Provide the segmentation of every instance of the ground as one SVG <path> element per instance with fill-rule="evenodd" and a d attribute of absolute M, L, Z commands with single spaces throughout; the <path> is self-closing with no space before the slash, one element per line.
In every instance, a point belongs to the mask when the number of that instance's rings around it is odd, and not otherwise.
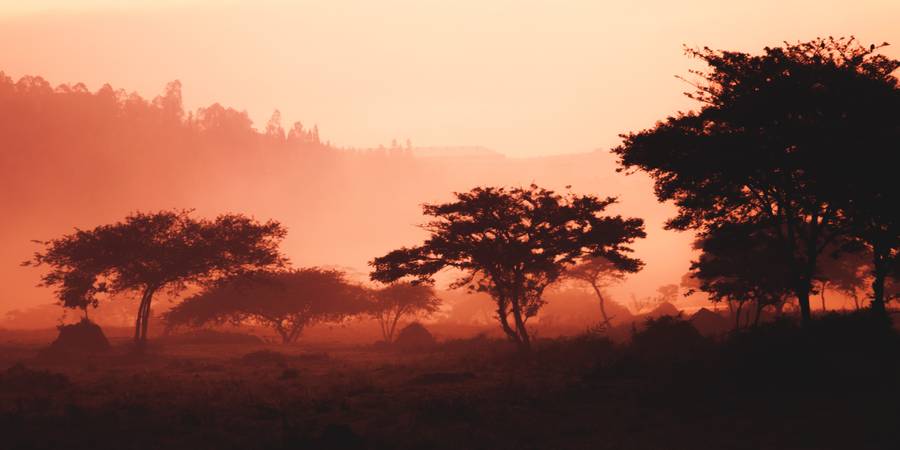
<path fill-rule="evenodd" d="M 749 370 L 719 355 L 719 347 L 695 348 L 685 354 L 651 360 L 593 334 L 580 337 L 542 340 L 531 355 L 522 356 L 506 343 L 484 338 L 448 341 L 426 352 L 401 353 L 374 346 L 300 342 L 296 345 L 216 343 L 197 345 L 160 341 L 141 356 L 131 352 L 127 339 L 113 338 L 110 353 L 64 361 L 38 358 L 42 337 L 7 339 L 0 349 L 0 423 L 4 448 L 178 449 L 407 448 L 460 449 L 464 448 L 719 449 L 889 449 L 898 441 L 897 354 L 884 355 L 887 362 L 876 366 L 840 369 L 847 364 L 826 358 L 800 371 Z M 881 371 L 879 380 L 869 376 L 871 371 Z"/>

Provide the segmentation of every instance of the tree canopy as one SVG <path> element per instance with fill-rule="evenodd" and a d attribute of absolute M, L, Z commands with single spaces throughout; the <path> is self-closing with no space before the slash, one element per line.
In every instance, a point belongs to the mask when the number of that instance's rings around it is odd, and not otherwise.
<path fill-rule="evenodd" d="M 789 264 L 790 286 L 799 303 L 804 321 L 810 318 L 809 298 L 819 255 L 835 238 L 848 233 L 863 237 L 871 222 L 876 230 L 892 230 L 877 234 L 895 256 L 897 244 L 883 235 L 896 237 L 896 224 L 888 218 L 895 193 L 885 159 L 896 152 L 900 136 L 900 107 L 897 80 L 892 74 L 900 63 L 877 53 L 878 46 L 862 47 L 853 40 L 829 38 L 765 49 L 761 55 L 705 49 L 686 51 L 711 66 L 709 72 L 694 72 L 701 78 L 690 97 L 702 103 L 700 112 L 680 113 L 647 130 L 622 136 L 625 142 L 614 150 L 622 169 L 645 170 L 654 179 L 656 196 L 662 201 L 674 201 L 679 213 L 667 223 L 668 228 L 707 230 L 727 224 L 763 223 L 771 227 L 779 259 Z"/>
<path fill-rule="evenodd" d="M 602 215 L 605 209 L 617 201 L 611 197 L 603 199 L 590 195 L 559 194 L 533 185 L 526 188 L 478 187 L 468 192 L 455 194 L 456 200 L 448 203 L 423 205 L 424 214 L 435 218 L 423 226 L 431 235 L 421 246 L 400 248 L 370 262 L 374 269 L 369 276 L 375 281 L 390 282 L 406 277 L 421 281 L 431 281 L 434 274 L 446 268 L 455 269 L 463 274 L 451 285 L 488 293 L 495 302 L 497 318 L 505 334 L 523 349 L 530 349 L 530 340 L 526 325 L 527 320 L 537 314 L 544 302 L 542 294 L 545 288 L 561 276 L 564 269 L 585 257 L 603 257 L 618 264 L 627 264 L 631 250 L 629 245 L 645 235 L 642 219 Z"/>
<path fill-rule="evenodd" d="M 50 270 L 42 276 L 42 286 L 55 287 L 58 298 L 64 307 L 85 308 L 98 304 L 98 295 L 128 292 L 140 292 L 141 300 L 135 324 L 135 342 L 146 342 L 152 299 L 155 293 L 166 290 L 175 295 L 190 285 L 210 285 L 221 279 L 259 270 L 282 267 L 287 261 L 278 248 L 287 231 L 276 221 L 261 222 L 240 214 L 223 214 L 211 220 L 192 218 L 189 210 L 131 214 L 122 221 L 88 230 L 77 230 L 73 233 L 41 243 L 45 249 L 35 253 L 33 259 L 23 264 L 34 266 L 48 266 Z"/>
<path fill-rule="evenodd" d="M 249 273 L 226 280 L 184 300 L 165 314 L 164 319 L 169 328 L 181 326 L 198 327 L 208 324 L 229 322 L 236 324 L 249 322 L 261 324 L 273 329 L 286 344 L 295 342 L 307 326 L 322 322 L 339 322 L 351 316 L 369 312 L 371 307 L 364 289 L 347 281 L 343 272 L 315 267 L 285 271 Z"/>

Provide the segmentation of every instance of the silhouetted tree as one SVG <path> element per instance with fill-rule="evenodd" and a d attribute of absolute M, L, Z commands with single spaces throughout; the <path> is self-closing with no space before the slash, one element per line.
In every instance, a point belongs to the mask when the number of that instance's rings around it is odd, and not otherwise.
<path fill-rule="evenodd" d="M 393 342 L 394 334 L 398 323 L 401 318 L 406 316 L 429 315 L 437 311 L 442 301 L 436 295 L 433 287 L 428 284 L 404 282 L 396 282 L 382 288 L 374 290 L 373 295 L 374 299 L 373 314 L 380 326 L 384 341 L 388 343 Z"/>
<path fill-rule="evenodd" d="M 871 271 L 872 257 L 867 248 L 860 248 L 851 242 L 852 246 L 844 251 L 835 251 L 821 258 L 817 278 L 820 283 L 820 293 L 822 301 L 822 309 L 825 310 L 825 292 L 828 287 L 851 298 L 856 309 L 860 309 L 861 305 L 859 295 L 860 291 L 864 289 Z"/>
<path fill-rule="evenodd" d="M 375 268 L 370 275 L 373 280 L 391 282 L 408 276 L 423 281 L 430 281 L 435 273 L 445 268 L 457 269 L 464 274 L 452 284 L 454 288 L 466 286 L 471 290 L 489 293 L 496 304 L 497 317 L 505 334 L 523 350 L 530 350 L 530 338 L 526 326 L 527 320 L 537 314 L 544 301 L 542 295 L 545 288 L 559 278 L 565 268 L 588 256 L 604 257 L 613 262 L 624 262 L 634 240 L 645 236 L 642 219 L 602 216 L 602 212 L 617 200 L 613 198 L 600 199 L 594 196 L 560 195 L 532 184 L 529 188 L 477 188 L 465 193 L 456 193 L 456 202 L 423 205 L 424 213 L 436 218 L 423 227 L 432 235 L 421 246 L 396 250 L 369 263 Z"/>
<path fill-rule="evenodd" d="M 686 51 L 690 55 L 701 59 L 711 67 L 710 72 L 695 72 L 702 77 L 696 92 L 687 95 L 703 104 L 700 112 L 680 113 L 649 130 L 623 136 L 625 142 L 614 150 L 623 169 L 637 168 L 654 177 L 656 196 L 662 201 L 674 201 L 679 214 L 667 223 L 667 228 L 704 230 L 731 223 L 758 222 L 763 217 L 772 227 L 777 259 L 790 264 L 791 288 L 798 301 L 804 322 L 810 319 L 809 297 L 820 253 L 837 237 L 850 231 L 847 219 L 852 202 L 893 187 L 888 180 L 867 191 L 856 191 L 857 178 L 872 176 L 868 168 L 885 164 L 883 159 L 896 150 L 898 124 L 897 81 L 891 75 L 898 62 L 875 54 L 877 46 L 861 47 L 852 39 L 828 39 L 764 49 L 763 55 L 705 49 Z M 876 204 L 862 209 L 873 214 L 865 218 L 882 224 L 891 206 L 878 197 Z M 856 173 L 847 175 L 848 162 L 864 167 Z"/>
<path fill-rule="evenodd" d="M 41 243 L 46 247 L 23 265 L 50 267 L 50 271 L 42 276 L 42 286 L 54 287 L 63 306 L 85 308 L 98 303 L 97 295 L 139 291 L 141 299 L 136 318 L 134 338 L 139 347 L 146 343 L 152 297 L 158 292 L 167 290 L 174 295 L 191 285 L 208 285 L 220 279 L 262 269 L 281 267 L 286 261 L 277 248 L 287 231 L 276 221 L 262 223 L 239 214 L 224 214 L 213 220 L 191 218 L 190 211 L 163 211 L 155 213 L 135 213 L 114 224 L 99 226 L 91 230 L 79 230 L 63 237 Z"/>
<path fill-rule="evenodd" d="M 616 283 L 623 281 L 627 273 L 637 273 L 643 266 L 643 262 L 637 259 L 626 257 L 621 258 L 617 263 L 602 257 L 588 258 L 565 271 L 566 277 L 588 284 L 593 290 L 598 300 L 603 321 L 603 325 L 608 325 L 611 319 L 608 315 L 605 306 L 605 298 L 602 289 Z"/>
<path fill-rule="evenodd" d="M 364 288 L 348 283 L 343 272 L 316 268 L 307 268 L 283 272 L 251 273 L 227 280 L 185 300 L 163 315 L 168 328 L 183 326 L 199 327 L 207 324 L 229 322 L 235 324 L 250 322 L 258 323 L 273 329 L 285 344 L 296 342 L 305 327 L 322 322 L 340 322 L 352 316 L 368 312 L 370 307 Z"/>
<path fill-rule="evenodd" d="M 739 328 L 743 306 L 748 302 L 756 305 L 754 322 L 758 322 L 763 309 L 769 306 L 778 307 L 785 297 L 791 293 L 790 263 L 784 262 L 777 247 L 777 240 L 772 234 L 771 227 L 748 224 L 724 224 L 708 230 L 700 235 L 694 246 L 702 252 L 698 260 L 694 261 L 691 266 L 692 274 L 699 282 L 699 289 L 709 294 L 712 301 L 728 301 L 735 319 L 735 328 Z"/>

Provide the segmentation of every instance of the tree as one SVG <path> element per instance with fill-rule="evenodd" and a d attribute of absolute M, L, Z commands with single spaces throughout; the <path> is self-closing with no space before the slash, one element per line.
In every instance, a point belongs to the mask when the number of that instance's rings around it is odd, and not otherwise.
<path fill-rule="evenodd" d="M 363 288 L 348 282 L 343 272 L 316 268 L 306 268 L 292 271 L 251 273 L 226 280 L 184 300 L 165 314 L 164 319 L 169 329 L 181 326 L 200 327 L 207 324 L 229 322 L 237 325 L 248 322 L 258 323 L 273 329 L 286 344 L 295 342 L 307 326 L 323 322 L 340 322 L 352 316 L 368 312 L 370 307 Z"/>
<path fill-rule="evenodd" d="M 660 304 L 664 303 L 668 303 L 673 304 L 678 301 L 679 287 L 677 284 L 666 284 L 668 285 L 663 285 L 657 288 L 658 298 Z"/>
<path fill-rule="evenodd" d="M 441 299 L 437 297 L 433 287 L 427 284 L 404 282 L 395 282 L 373 292 L 374 301 L 373 314 L 380 326 L 385 343 L 392 343 L 397 324 L 402 317 L 420 315 L 429 315 L 437 311 L 441 303 Z"/>
<path fill-rule="evenodd" d="M 862 307 L 858 293 L 865 288 L 871 267 L 872 257 L 867 248 L 858 246 L 856 241 L 846 241 L 837 245 L 838 249 L 821 259 L 819 273 L 817 277 L 820 283 L 820 291 L 823 311 L 825 307 L 825 288 L 830 288 L 852 298 L 856 310 Z"/>
<path fill-rule="evenodd" d="M 593 290 L 598 300 L 604 326 L 608 326 L 612 318 L 608 316 L 605 306 L 605 297 L 601 289 L 624 280 L 627 273 L 637 273 L 643 266 L 643 262 L 637 259 L 625 257 L 617 263 L 601 257 L 589 258 L 565 271 L 565 275 L 569 278 L 588 284 Z"/>
<path fill-rule="evenodd" d="M 870 175 L 863 169 L 879 165 L 896 148 L 898 124 L 896 81 L 891 75 L 898 62 L 875 54 L 879 46 L 861 47 L 852 40 L 830 38 L 766 49 L 762 55 L 704 49 L 686 51 L 690 55 L 701 59 L 711 67 L 710 72 L 696 72 L 702 79 L 690 97 L 702 103 L 700 112 L 681 113 L 642 132 L 623 135 L 624 143 L 612 151 L 619 156 L 620 169 L 637 169 L 647 172 L 654 179 L 656 196 L 662 201 L 674 201 L 679 214 L 667 223 L 667 228 L 707 230 L 727 224 L 765 221 L 771 226 L 778 260 L 789 263 L 790 286 L 799 303 L 804 324 L 810 319 L 809 299 L 820 253 L 836 238 L 849 232 L 851 225 L 847 220 L 852 202 L 868 194 L 853 189 L 858 178 Z M 890 215 L 890 204 L 879 203 L 866 211 Z M 863 171 L 848 175 L 847 164 L 858 164 Z M 882 181 L 875 190 L 885 188 L 891 181 Z"/>
<path fill-rule="evenodd" d="M 600 215 L 606 208 L 616 202 L 615 198 L 600 199 L 594 196 L 560 195 L 532 184 L 529 188 L 478 187 L 468 192 L 455 194 L 456 200 L 449 203 L 423 205 L 424 214 L 436 218 L 423 227 L 432 235 L 420 246 L 395 250 L 370 262 L 374 269 L 369 276 L 374 280 L 388 283 L 408 276 L 423 281 L 431 281 L 434 274 L 446 268 L 455 269 L 463 273 L 450 287 L 456 288 L 467 286 L 469 290 L 489 293 L 495 303 L 497 318 L 505 334 L 524 351 L 530 350 L 530 338 L 526 326 L 527 320 L 537 314 L 544 302 L 542 294 L 545 288 L 561 276 L 565 268 L 588 256 L 605 258 L 618 263 L 626 260 L 635 239 L 645 237 L 642 219 Z"/>
<path fill-rule="evenodd" d="M 756 305 L 754 323 L 758 323 L 763 309 L 769 306 L 779 306 L 791 291 L 790 265 L 779 258 L 780 253 L 770 227 L 751 224 L 726 224 L 708 230 L 699 236 L 694 247 L 702 252 L 698 259 L 691 264 L 692 275 L 699 283 L 699 289 L 709 294 L 712 302 L 727 301 L 734 318 L 736 329 L 740 327 L 741 316 L 744 304 L 751 303 Z"/>
<path fill-rule="evenodd" d="M 286 233 L 285 229 L 276 221 L 261 222 L 239 214 L 223 214 L 213 220 L 192 218 L 189 210 L 130 214 L 124 221 L 76 232 L 50 241 L 40 242 L 45 248 L 23 264 L 31 266 L 50 266 L 50 271 L 42 276 L 41 286 L 56 287 L 56 294 L 64 307 L 85 309 L 98 303 L 98 295 L 138 292 L 141 298 L 135 323 L 134 339 L 140 348 L 146 343 L 152 298 L 158 292 L 166 290 L 174 296 L 190 285 L 207 286 L 218 280 L 248 272 L 283 266 L 287 261 L 277 248 Z"/>

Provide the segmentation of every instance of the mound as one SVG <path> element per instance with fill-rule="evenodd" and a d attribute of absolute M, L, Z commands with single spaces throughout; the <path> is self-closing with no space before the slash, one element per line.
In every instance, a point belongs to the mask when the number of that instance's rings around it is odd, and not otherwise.
<path fill-rule="evenodd" d="M 666 316 L 677 316 L 680 312 L 672 303 L 668 302 L 662 302 L 655 308 L 649 312 L 645 314 L 646 317 L 655 318 Z"/>
<path fill-rule="evenodd" d="M 703 336 L 711 336 L 720 334 L 726 332 L 730 329 L 730 321 L 724 317 L 706 308 L 702 308 L 690 317 L 689 321 Z"/>
<path fill-rule="evenodd" d="M 657 319 L 652 318 L 647 320 L 645 328 L 633 335 L 630 350 L 634 356 L 652 361 L 669 361 L 694 357 L 698 351 L 706 350 L 709 346 L 709 341 L 694 327 L 687 321 L 678 316 L 663 316 Z"/>
<path fill-rule="evenodd" d="M 100 327 L 96 324 L 86 319 L 84 319 L 78 323 L 59 327 L 59 334 L 56 340 L 46 349 L 41 354 L 45 356 L 52 356 L 79 355 L 103 352 L 109 350 L 110 345 L 105 335 Z"/>
<path fill-rule="evenodd" d="M 429 348 L 435 345 L 436 341 L 432 334 L 420 323 L 414 322 L 402 329 L 394 343 L 396 347 L 405 350 L 419 350 Z"/>

